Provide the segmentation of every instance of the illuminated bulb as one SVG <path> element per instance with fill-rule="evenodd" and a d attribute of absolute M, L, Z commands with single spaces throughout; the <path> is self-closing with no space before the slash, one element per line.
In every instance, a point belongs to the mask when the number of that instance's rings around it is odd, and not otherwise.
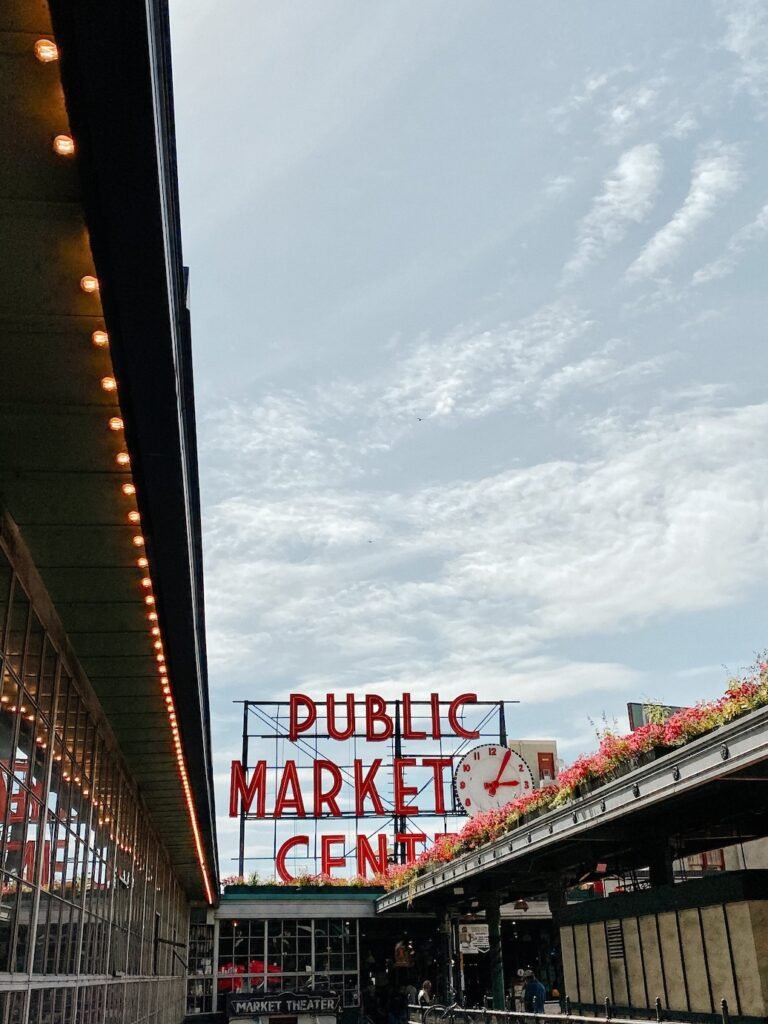
<path fill-rule="evenodd" d="M 139 568 L 146 568 L 148 565 L 148 559 L 142 556 L 137 560 L 137 564 Z"/>
<path fill-rule="evenodd" d="M 27 716 L 27 720 L 30 721 L 34 721 L 34 715 L 32 714 L 28 715 Z"/>
<path fill-rule="evenodd" d="M 144 545 L 144 539 L 142 535 L 138 534 L 133 536 L 132 542 L 135 546 L 140 547 Z"/>
<path fill-rule="evenodd" d="M 140 516 L 139 511 L 133 510 L 128 513 L 128 519 L 130 523 L 137 524 L 140 522 Z"/>
<path fill-rule="evenodd" d="M 117 464 L 123 467 L 126 467 L 130 465 L 130 458 L 127 452 L 119 452 L 116 456 L 116 460 Z"/>
<path fill-rule="evenodd" d="M 124 426 L 123 420 L 119 417 L 113 417 L 108 420 L 108 426 L 111 431 L 117 432 L 122 430 Z M 105 390 L 110 390 L 109 388 L 105 388 Z"/>
<path fill-rule="evenodd" d="M 40 63 L 49 63 L 58 60 L 59 55 L 57 46 L 53 41 L 43 38 L 35 41 L 34 50 L 35 56 Z"/>
<path fill-rule="evenodd" d="M 101 386 L 103 390 L 110 393 L 116 391 L 117 387 L 117 381 L 112 377 L 107 376 L 101 379 Z M 113 429 L 120 429 L 119 427 L 117 428 L 110 428 Z"/>
<path fill-rule="evenodd" d="M 170 696 L 166 696 L 165 701 L 168 706 L 172 706 L 172 699 Z"/>
<path fill-rule="evenodd" d="M 100 330 L 96 330 L 92 333 L 91 337 L 93 345 L 98 348 L 108 347 L 109 339 L 107 332 Z"/>
<path fill-rule="evenodd" d="M 165 657 L 163 653 L 158 653 L 156 656 L 157 662 L 161 663 L 165 662 Z"/>
<path fill-rule="evenodd" d="M 80 281 L 80 287 L 84 293 L 91 294 L 99 291 L 99 281 L 95 276 L 89 275 L 84 275 Z"/>
<path fill-rule="evenodd" d="M 170 688 L 166 685 L 164 680 L 163 691 L 163 693 L 166 695 L 170 694 Z"/>
<path fill-rule="evenodd" d="M 153 645 L 155 649 L 159 651 L 162 650 L 162 643 L 160 640 L 156 640 Z"/>
<path fill-rule="evenodd" d="M 135 495 L 136 491 L 135 486 L 131 483 L 124 483 L 121 488 L 123 494 L 127 496 Z"/>
<path fill-rule="evenodd" d="M 19 709 L 21 713 L 22 713 L 26 712 L 27 708 L 25 707 L 27 706 L 21 705 Z"/>
<path fill-rule="evenodd" d="M 145 600 L 145 604 L 150 605 L 154 605 L 155 601 L 155 599 L 153 595 L 145 595 L 144 602 Z"/>
<path fill-rule="evenodd" d="M 9 698 L 7 695 L 3 695 L 1 696 L 0 697 L 0 702 L 7 703 L 9 702 Z"/>
<path fill-rule="evenodd" d="M 157 621 L 158 617 L 156 612 L 150 612 L 147 617 L 149 621 Z"/>
<path fill-rule="evenodd" d="M 151 588 L 152 582 L 149 577 L 145 577 L 141 579 L 141 585 L 146 589 Z"/>
<path fill-rule="evenodd" d="M 158 670 L 161 675 L 166 675 L 167 673 L 167 667 L 162 664 L 158 666 Z"/>
<path fill-rule="evenodd" d="M 151 630 L 151 635 L 158 637 L 159 637 L 160 633 L 160 631 L 158 627 L 154 626 Z"/>
<path fill-rule="evenodd" d="M 53 150 L 57 155 L 66 156 L 74 155 L 75 149 L 74 141 L 71 136 L 65 134 L 61 134 L 54 137 L 52 146 Z"/>

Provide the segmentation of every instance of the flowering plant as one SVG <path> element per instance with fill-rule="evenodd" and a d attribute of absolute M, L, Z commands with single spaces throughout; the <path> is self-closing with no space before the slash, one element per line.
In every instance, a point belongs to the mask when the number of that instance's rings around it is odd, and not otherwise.
<path fill-rule="evenodd" d="M 519 824 L 527 813 L 560 807 L 576 796 L 580 787 L 615 778 L 620 771 L 637 764 L 637 759 L 653 750 L 679 747 L 746 713 L 768 705 L 768 659 L 757 660 L 752 673 L 741 679 L 732 680 L 721 698 L 681 710 L 669 716 L 655 716 L 655 720 L 622 737 L 609 730 L 604 731 L 597 751 L 589 755 L 583 755 L 558 775 L 555 783 L 514 800 L 502 807 L 472 816 L 457 835 L 443 837 L 409 864 L 390 867 L 383 880 L 388 890 L 404 886 L 424 872 L 498 838 Z"/>

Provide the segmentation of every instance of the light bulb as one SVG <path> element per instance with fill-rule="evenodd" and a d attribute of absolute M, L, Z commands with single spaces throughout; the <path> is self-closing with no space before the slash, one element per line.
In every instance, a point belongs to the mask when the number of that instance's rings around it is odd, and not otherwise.
<path fill-rule="evenodd" d="M 152 582 L 149 577 L 145 577 L 141 579 L 141 586 L 147 589 L 151 588 Z"/>
<path fill-rule="evenodd" d="M 124 483 L 121 488 L 123 494 L 127 496 L 131 496 L 135 495 L 136 491 L 135 485 L 131 483 Z"/>
<path fill-rule="evenodd" d="M 117 384 L 116 380 L 112 377 L 107 376 L 101 379 L 101 386 L 104 391 L 109 392 L 114 392 L 117 388 Z"/>
<path fill-rule="evenodd" d="M 64 134 L 60 134 L 54 137 L 52 145 L 53 150 L 57 155 L 64 156 L 70 156 L 74 155 L 75 149 L 74 141 L 71 136 Z"/>
<path fill-rule="evenodd" d="M 84 293 L 91 294 L 99 291 L 99 281 L 95 276 L 89 275 L 84 275 L 80 281 L 80 287 Z"/>
<path fill-rule="evenodd" d="M 130 465 L 130 457 L 127 452 L 119 452 L 116 456 L 116 463 L 122 467 L 126 467 Z"/>
<path fill-rule="evenodd" d="M 153 595 L 146 595 L 144 599 L 145 604 L 150 605 L 154 605 L 155 601 L 155 599 Z"/>
<path fill-rule="evenodd" d="M 42 38 L 35 42 L 34 47 L 35 58 L 42 63 L 49 63 L 58 60 L 59 55 L 57 46 L 54 42 L 48 39 Z"/>
<path fill-rule="evenodd" d="M 160 631 L 158 627 L 152 627 L 151 631 L 151 635 L 159 637 L 160 633 Z"/>
<path fill-rule="evenodd" d="M 93 345 L 99 348 L 107 347 L 109 342 L 109 337 L 106 331 L 100 330 L 96 330 L 92 333 L 91 337 Z"/>
<path fill-rule="evenodd" d="M 159 651 L 162 650 L 162 643 L 160 640 L 156 640 L 153 645 L 155 649 Z"/>
<path fill-rule="evenodd" d="M 157 622 L 158 616 L 156 612 L 152 611 L 152 612 L 148 613 L 147 617 L 149 621 Z"/>
<path fill-rule="evenodd" d="M 146 568 L 148 565 L 148 559 L 142 556 L 137 560 L 137 564 L 139 568 Z"/>
<path fill-rule="evenodd" d="M 140 547 L 144 545 L 144 539 L 142 535 L 138 534 L 132 537 L 132 542 L 135 546 Z"/>
<path fill-rule="evenodd" d="M 128 514 L 128 519 L 130 523 L 134 524 L 138 524 L 140 521 L 140 516 L 139 512 L 135 510 L 131 510 Z"/>
<path fill-rule="evenodd" d="M 108 421 L 108 426 L 111 431 L 117 432 L 123 429 L 124 425 L 124 421 L 119 417 L 111 417 Z M 113 390 L 110 388 L 105 388 L 105 390 Z M 102 381 L 102 387 L 104 384 Z M 105 378 L 106 380 L 110 378 Z"/>

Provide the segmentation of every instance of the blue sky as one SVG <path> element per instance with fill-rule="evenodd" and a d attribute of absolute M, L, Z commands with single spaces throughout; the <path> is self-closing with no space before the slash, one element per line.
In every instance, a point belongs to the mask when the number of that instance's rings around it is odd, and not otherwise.
<path fill-rule="evenodd" d="M 595 745 L 589 717 L 626 720 L 626 701 L 650 697 L 680 704 L 713 695 L 765 645 L 767 448 L 765 276 L 768 229 L 768 12 L 761 0 L 511 3 L 507 0 L 342 0 L 173 0 L 174 76 L 185 261 L 190 265 L 200 447 L 214 747 L 223 866 L 234 852 L 234 830 L 224 817 L 229 760 L 238 753 L 236 699 L 371 689 L 385 694 L 476 691 L 484 698 L 518 698 L 511 733 L 556 736 L 566 760 Z"/>

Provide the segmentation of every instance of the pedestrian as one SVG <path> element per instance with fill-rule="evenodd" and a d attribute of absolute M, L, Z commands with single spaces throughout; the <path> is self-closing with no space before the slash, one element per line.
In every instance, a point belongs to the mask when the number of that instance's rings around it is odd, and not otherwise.
<path fill-rule="evenodd" d="M 531 972 L 526 979 L 523 990 L 523 999 L 525 1012 L 535 1013 L 544 1012 L 545 1006 L 546 991 L 544 986 L 537 978 L 534 972 Z"/>
<path fill-rule="evenodd" d="M 418 994 L 418 1004 L 421 1009 L 421 1014 L 422 1022 L 426 1016 L 427 1008 L 431 1005 L 433 1000 L 432 993 L 432 985 L 429 980 L 425 980 L 422 985 L 422 987 Z"/>

